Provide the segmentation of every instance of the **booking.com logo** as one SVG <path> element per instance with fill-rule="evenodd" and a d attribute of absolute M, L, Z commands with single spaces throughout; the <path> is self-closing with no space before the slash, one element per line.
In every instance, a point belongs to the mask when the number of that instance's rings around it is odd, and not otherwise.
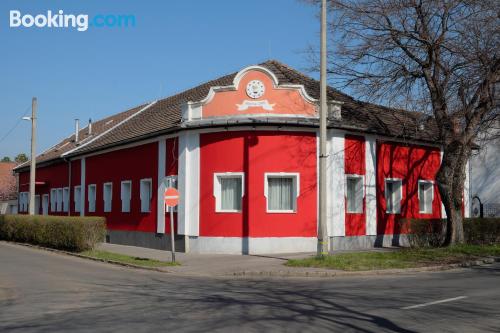
<path fill-rule="evenodd" d="M 63 10 L 59 10 L 55 12 L 48 10 L 46 14 L 39 14 L 35 15 L 27 14 L 23 14 L 18 10 L 10 10 L 10 28 L 17 28 L 21 27 L 30 28 L 34 27 L 39 28 L 76 28 L 76 30 L 82 32 L 87 31 L 89 27 L 103 28 L 107 27 L 111 28 L 118 27 L 135 27 L 136 21 L 135 15 L 97 14 L 89 19 L 89 15 L 85 14 L 65 14 Z"/>

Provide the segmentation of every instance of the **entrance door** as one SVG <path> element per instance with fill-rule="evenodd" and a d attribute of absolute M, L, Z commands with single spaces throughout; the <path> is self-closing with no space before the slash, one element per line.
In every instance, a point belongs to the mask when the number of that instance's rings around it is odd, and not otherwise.
<path fill-rule="evenodd" d="M 42 214 L 44 215 L 48 215 L 49 196 L 48 194 L 44 194 L 42 197 Z"/>

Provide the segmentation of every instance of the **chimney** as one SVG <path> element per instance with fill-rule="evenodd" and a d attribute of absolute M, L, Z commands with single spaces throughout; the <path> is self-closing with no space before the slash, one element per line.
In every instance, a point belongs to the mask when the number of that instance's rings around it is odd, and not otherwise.
<path fill-rule="evenodd" d="M 92 122 L 91 118 L 89 118 L 88 129 L 88 135 L 90 136 L 92 133 Z"/>
<path fill-rule="evenodd" d="M 75 119 L 75 140 L 74 140 L 76 144 L 79 140 L 79 119 Z"/>
<path fill-rule="evenodd" d="M 344 103 L 337 101 L 331 100 L 327 102 L 328 106 L 328 118 L 334 120 L 341 120 L 341 105 Z"/>

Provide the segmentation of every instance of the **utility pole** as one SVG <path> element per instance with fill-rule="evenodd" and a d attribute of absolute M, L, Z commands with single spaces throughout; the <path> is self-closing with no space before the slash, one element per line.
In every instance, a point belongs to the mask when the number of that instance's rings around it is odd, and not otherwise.
<path fill-rule="evenodd" d="M 319 135 L 320 139 L 319 166 L 319 216 L 318 237 L 317 256 L 323 256 L 328 254 L 328 240 L 326 220 L 327 216 L 326 211 L 326 163 L 327 153 L 326 149 L 327 139 L 327 98 L 326 75 L 326 59 L 327 55 L 326 42 L 326 21 L 327 5 L 326 0 L 322 0 L 321 9 L 321 36 L 320 59 L 320 122 Z"/>
<path fill-rule="evenodd" d="M 35 151 L 36 143 L 36 118 L 37 98 L 33 97 L 32 101 L 31 130 L 31 151 L 30 179 L 29 190 L 30 194 L 29 205 L 29 215 L 35 215 L 35 189 L 36 159 L 36 155 Z"/>

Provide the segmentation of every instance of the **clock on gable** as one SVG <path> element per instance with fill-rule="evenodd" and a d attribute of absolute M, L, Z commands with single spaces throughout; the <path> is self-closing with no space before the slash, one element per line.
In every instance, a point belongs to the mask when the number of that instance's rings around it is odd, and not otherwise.
<path fill-rule="evenodd" d="M 246 92 L 248 96 L 254 99 L 260 98 L 264 93 L 265 91 L 265 87 L 263 83 L 259 80 L 252 80 L 247 84 L 246 88 Z"/>

